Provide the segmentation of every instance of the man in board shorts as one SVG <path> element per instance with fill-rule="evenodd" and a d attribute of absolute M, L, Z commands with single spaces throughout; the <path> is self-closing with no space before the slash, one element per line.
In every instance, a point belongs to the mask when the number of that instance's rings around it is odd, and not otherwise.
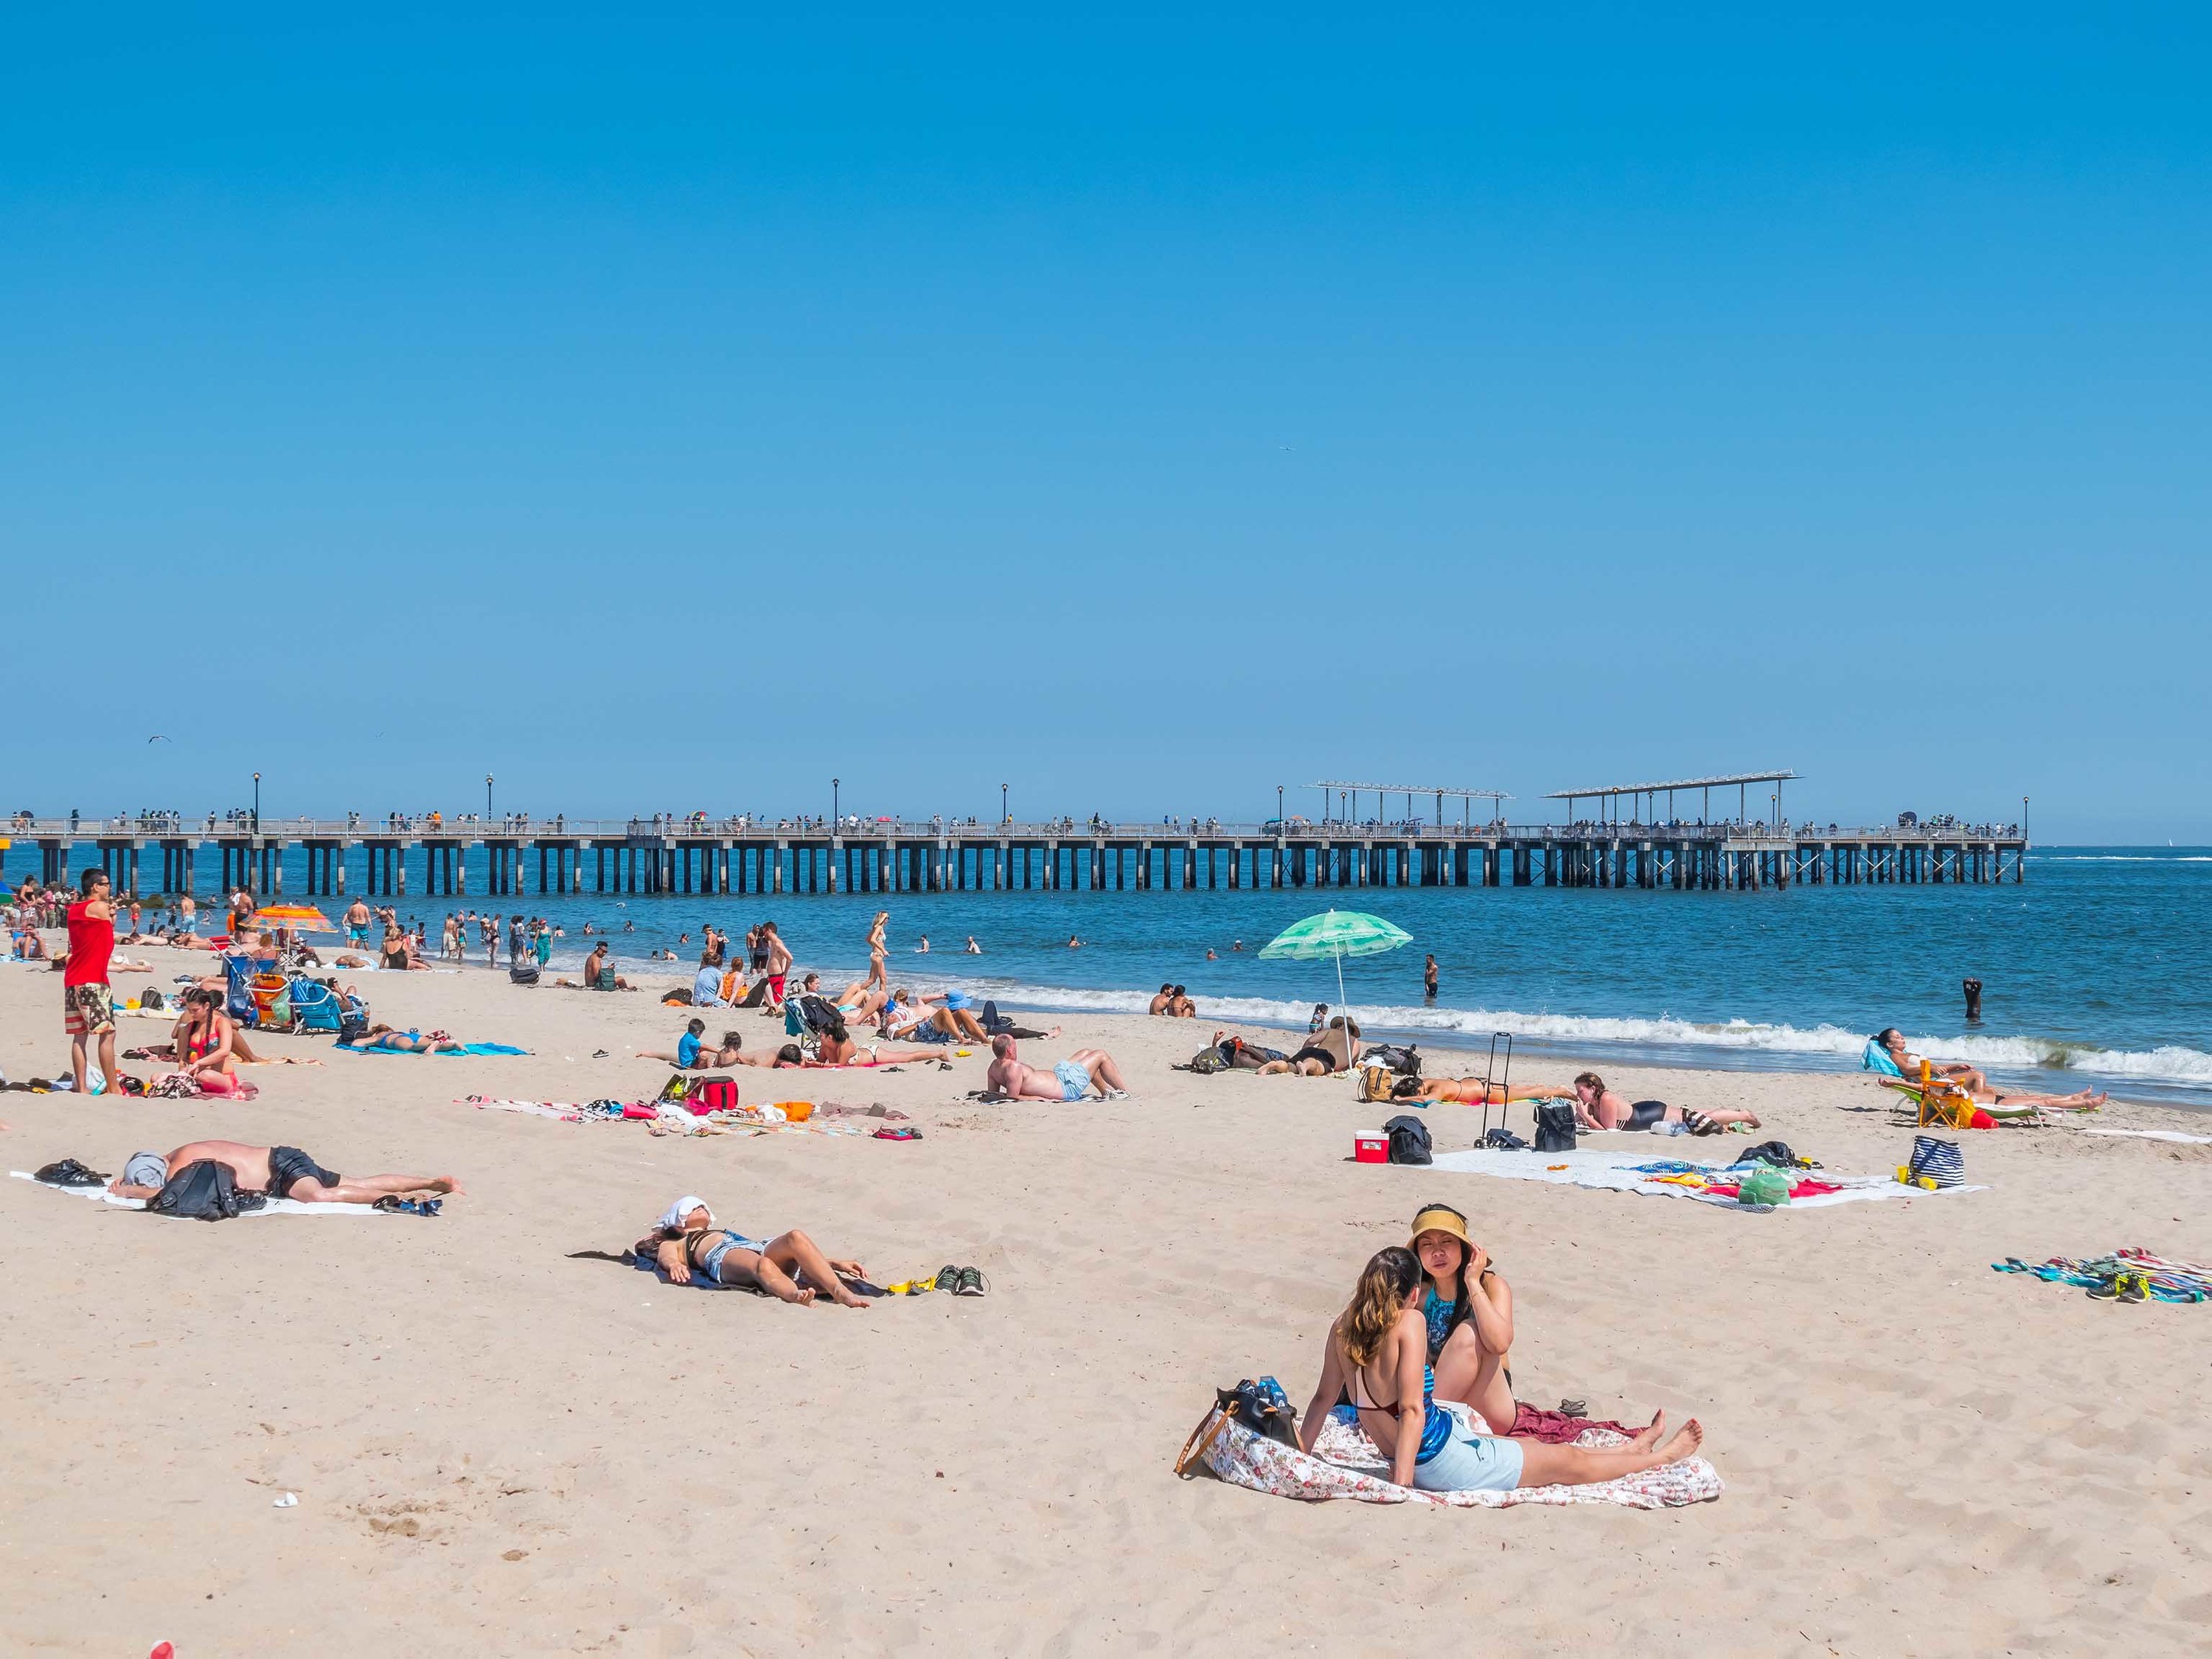
<path fill-rule="evenodd" d="M 357 896 L 343 917 L 349 945 L 355 949 L 364 950 L 368 949 L 368 932 L 372 918 L 369 908 Z"/>
<path fill-rule="evenodd" d="M 82 1095 L 88 1090 L 88 1051 L 91 1039 L 98 1038 L 100 1069 L 108 1089 L 115 1088 L 117 1075 L 114 1014 L 108 970 L 115 938 L 109 878 L 103 869 L 87 869 L 79 881 L 84 897 L 66 910 L 69 952 L 64 979 L 65 1029 L 71 1040 L 75 1089 Z"/>

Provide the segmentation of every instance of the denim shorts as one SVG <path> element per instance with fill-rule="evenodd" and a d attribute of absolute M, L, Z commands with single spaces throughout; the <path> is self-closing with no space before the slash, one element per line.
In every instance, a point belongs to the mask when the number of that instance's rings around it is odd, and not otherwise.
<path fill-rule="evenodd" d="M 1468 1491 L 1510 1491 L 1520 1486 L 1525 1458 L 1521 1444 L 1507 1437 L 1474 1434 L 1462 1417 L 1454 1412 L 1454 1431 L 1434 1456 L 1415 1465 L 1412 1484 L 1419 1490 L 1436 1492 Z"/>

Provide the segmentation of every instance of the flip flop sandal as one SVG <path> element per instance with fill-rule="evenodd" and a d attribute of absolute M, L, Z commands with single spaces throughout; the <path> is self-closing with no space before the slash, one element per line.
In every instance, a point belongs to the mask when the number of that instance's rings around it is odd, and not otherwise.
<path fill-rule="evenodd" d="M 404 1213 L 427 1217 L 435 1217 L 441 1212 L 442 1200 L 434 1198 L 418 1200 L 403 1199 L 396 1194 L 386 1194 L 375 1200 L 373 1208 L 389 1213 Z"/>
<path fill-rule="evenodd" d="M 988 1288 L 988 1281 L 977 1268 L 971 1266 L 959 1269 L 952 1291 L 953 1295 L 963 1297 L 980 1297 L 985 1295 Z"/>

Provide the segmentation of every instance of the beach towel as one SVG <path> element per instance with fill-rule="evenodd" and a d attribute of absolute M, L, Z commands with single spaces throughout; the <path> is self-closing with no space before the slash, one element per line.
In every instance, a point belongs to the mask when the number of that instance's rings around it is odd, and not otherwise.
<path fill-rule="evenodd" d="M 305 1203 L 271 1198 L 261 1207 L 240 1212 L 242 1217 L 285 1213 L 311 1215 L 372 1215 L 380 1213 L 372 1206 L 329 1203 Z M 102 1187 L 69 1187 L 39 1182 L 31 1172 L 11 1170 L 9 1176 L 52 1190 L 100 1201 L 106 1206 L 128 1210 L 144 1210 L 146 1200 L 124 1198 L 110 1194 Z"/>
<path fill-rule="evenodd" d="M 1589 1149 L 1546 1154 L 1477 1149 L 1437 1154 L 1431 1168 L 1436 1171 L 1478 1175 L 1692 1200 L 1744 1212 L 1753 1212 L 1737 1202 L 1731 1186 L 1735 1175 L 1724 1166 L 1692 1164 L 1679 1160 L 1640 1161 L 1627 1152 Z M 1936 1195 L 1983 1190 L 1979 1186 L 1959 1185 L 1935 1191 L 1902 1185 L 1891 1177 L 1838 1175 L 1824 1170 L 1815 1185 L 1834 1188 L 1794 1198 L 1787 1209 L 1801 1210 L 1850 1202 Z M 1706 1190 L 1707 1182 L 1731 1185 L 1726 1196 Z"/>
<path fill-rule="evenodd" d="M 449 1057 L 526 1055 L 532 1051 L 518 1047 L 497 1043 L 482 1042 L 465 1044 L 457 1048 L 426 1049 L 396 1049 L 370 1045 L 357 1046 L 341 1042 L 334 1046 L 343 1051 L 364 1054 L 386 1054 L 417 1056 L 426 1054 L 436 1054 Z"/>
<path fill-rule="evenodd" d="M 2195 1144 L 2212 1144 L 2212 1136 L 2196 1135 L 2173 1131 L 2098 1127 L 2087 1129 L 2084 1133 L 2100 1136 L 2140 1138 L 2173 1143 Z"/>
<path fill-rule="evenodd" d="M 1717 1499 L 1724 1486 L 1711 1463 L 1700 1455 L 1609 1482 L 1573 1486 L 1557 1486 L 1499 1491 L 1431 1492 L 1396 1486 L 1388 1479 L 1389 1462 L 1361 1428 L 1333 1413 L 1310 1455 L 1267 1438 L 1215 1409 L 1193 1437 L 1197 1456 L 1224 1482 L 1273 1495 L 1310 1502 L 1339 1498 L 1376 1503 L 1423 1503 L 1448 1507 L 1504 1508 L 1521 1504 L 1609 1504 L 1654 1510 Z M 1577 1443 L 1599 1448 L 1625 1444 L 1627 1437 L 1594 1428 L 1579 1436 Z"/>
<path fill-rule="evenodd" d="M 1863 1052 L 1862 1069 L 1893 1078 L 1902 1078 L 1904 1074 L 1887 1051 L 1879 1042 L 1869 1039 Z"/>

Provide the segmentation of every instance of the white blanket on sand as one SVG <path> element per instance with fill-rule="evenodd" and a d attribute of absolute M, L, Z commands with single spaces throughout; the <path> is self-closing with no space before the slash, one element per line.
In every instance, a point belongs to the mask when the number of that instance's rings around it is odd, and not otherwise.
<path fill-rule="evenodd" d="M 1638 1171 L 1634 1166 L 1670 1159 L 1667 1141 L 1654 1141 L 1636 1152 L 1607 1149 L 1551 1152 L 1477 1149 L 1437 1154 L 1431 1167 L 1438 1171 L 1470 1174 L 1687 1199 L 1732 1209 L 1744 1209 L 1734 1197 L 1712 1194 Z M 1784 1208 L 1802 1209 L 1853 1202 L 1981 1190 L 1979 1187 L 1965 1185 L 1936 1190 L 1904 1186 L 1890 1177 L 1841 1175 L 1821 1170 L 1793 1172 L 1791 1178 L 1836 1184 L 1843 1190 L 1798 1198 Z M 1757 1165 L 1731 1171 L 1723 1165 L 1698 1165 L 1709 1181 L 1733 1180 Z"/>
<path fill-rule="evenodd" d="M 241 1212 L 241 1217 L 285 1213 L 311 1215 L 371 1215 L 379 1213 L 372 1206 L 334 1203 L 304 1203 L 288 1200 L 271 1199 L 262 1207 Z M 11 1170 L 9 1175 L 56 1192 L 95 1200 L 111 1206 L 131 1210 L 143 1210 L 146 1200 L 118 1197 L 99 1187 L 66 1187 L 50 1182 L 40 1182 L 31 1172 Z"/>

